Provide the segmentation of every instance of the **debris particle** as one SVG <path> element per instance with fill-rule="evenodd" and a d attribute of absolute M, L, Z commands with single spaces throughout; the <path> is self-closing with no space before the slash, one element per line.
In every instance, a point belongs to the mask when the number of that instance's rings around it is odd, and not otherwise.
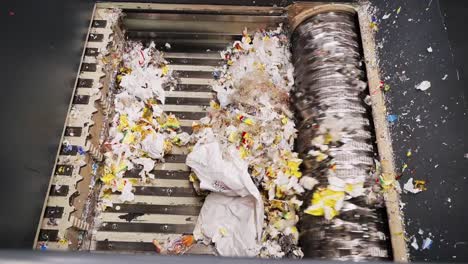
<path fill-rule="evenodd" d="M 377 23 L 372 21 L 371 23 L 370 21 L 370 25 L 369 25 L 372 30 L 377 31 L 378 31 L 378 28 Z"/>
<path fill-rule="evenodd" d="M 421 229 L 419 229 L 418 232 L 419 235 L 423 235 L 424 233 L 425 232 Z"/>
<path fill-rule="evenodd" d="M 412 156 L 412 154 L 411 150 L 408 150 L 406 156 L 408 157 Z"/>
<path fill-rule="evenodd" d="M 404 165 L 403 163 L 402 169 L 402 173 L 407 169 L 408 165 L 405 163 Z"/>
<path fill-rule="evenodd" d="M 401 6 L 397 9 L 396 13 L 399 14 L 401 11 Z"/>
<path fill-rule="evenodd" d="M 383 90 L 385 91 L 383 92 L 388 92 L 390 89 L 391 88 L 390 85 L 386 84 L 384 84 Z"/>
<path fill-rule="evenodd" d="M 446 80 L 448 76 L 448 74 L 445 74 L 442 79 L 442 80 Z"/>
<path fill-rule="evenodd" d="M 391 15 L 391 13 L 387 13 L 389 14 L 385 14 L 382 18 L 383 20 L 388 19 Z"/>
<path fill-rule="evenodd" d="M 418 250 L 419 248 L 419 246 L 416 238 L 414 237 L 412 242 L 411 245 L 415 250 Z"/>
<path fill-rule="evenodd" d="M 433 51 L 432 47 L 428 47 L 427 50 L 429 53 L 432 53 Z"/>
<path fill-rule="evenodd" d="M 165 43 L 165 47 L 168 49 L 171 49 L 171 44 L 169 43 Z"/>
<path fill-rule="evenodd" d="M 10 10 L 9 13 L 8 11 L 9 16 L 14 16 L 15 14 L 15 12 Z"/>
<path fill-rule="evenodd" d="M 418 90 L 425 91 L 431 87 L 431 83 L 430 82 L 426 80 L 427 81 L 423 81 L 414 87 Z"/>
<path fill-rule="evenodd" d="M 422 250 L 429 249 L 430 249 L 433 243 L 433 242 L 428 236 L 427 238 L 423 240 L 422 249 Z"/>
<path fill-rule="evenodd" d="M 115 209 L 116 210 L 118 211 L 122 208 L 120 206 L 116 206 Z"/>
<path fill-rule="evenodd" d="M 464 156 L 465 159 L 468 159 L 468 153 L 465 153 Z"/>
<path fill-rule="evenodd" d="M 389 116 L 388 114 L 387 119 L 389 123 L 393 123 L 397 121 L 398 119 L 398 115 L 392 114 L 390 115 Z"/>
<path fill-rule="evenodd" d="M 447 199 L 447 202 L 451 203 L 451 198 L 449 196 Z"/>
<path fill-rule="evenodd" d="M 416 187 L 413 183 L 413 178 L 410 178 L 404 185 L 404 190 L 405 192 L 409 192 L 415 194 L 421 192 L 422 190 Z"/>
<path fill-rule="evenodd" d="M 371 100 L 371 96 L 367 95 L 364 99 L 365 104 L 370 106 L 372 102 Z"/>

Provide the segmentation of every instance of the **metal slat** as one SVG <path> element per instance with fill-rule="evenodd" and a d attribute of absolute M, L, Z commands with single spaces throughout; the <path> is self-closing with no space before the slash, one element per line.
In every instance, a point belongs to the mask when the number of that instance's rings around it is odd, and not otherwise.
<path fill-rule="evenodd" d="M 155 175 L 155 179 L 188 179 L 190 172 L 188 171 L 167 170 L 153 170 L 151 173 Z M 125 178 L 137 178 L 138 174 L 141 170 L 142 169 L 137 169 L 135 170 L 130 170 L 125 172 L 124 177 Z"/>
<path fill-rule="evenodd" d="M 192 233 L 195 226 L 194 224 L 174 224 L 144 223 L 110 222 L 105 222 L 99 227 L 99 231 L 127 232 L 152 233 L 175 234 Z"/>
<path fill-rule="evenodd" d="M 130 202 L 126 202 L 126 204 L 131 205 L 141 204 L 152 205 L 169 205 L 173 206 L 182 205 L 202 205 L 202 198 L 194 196 L 178 197 L 163 195 L 165 196 L 151 195 L 143 194 L 139 194 Z M 118 198 L 119 195 L 112 195 L 109 197 L 116 201 L 119 201 Z"/>
<path fill-rule="evenodd" d="M 197 216 L 181 215 L 169 215 L 151 214 L 137 213 L 139 214 L 133 213 L 103 213 L 99 216 L 101 221 L 110 222 L 130 222 L 147 223 L 145 222 L 152 223 L 158 223 L 162 224 L 166 223 L 177 224 L 196 224 Z"/>
<path fill-rule="evenodd" d="M 178 84 L 173 91 L 177 91 L 196 92 L 211 92 L 212 90 L 211 86 L 209 85 L 188 84 L 187 84 Z M 170 87 L 168 87 L 164 89 L 167 91 L 169 91 Z M 170 101 L 170 98 L 166 98 L 166 103 L 169 99 Z"/>
<path fill-rule="evenodd" d="M 184 197 L 192 197 L 196 196 L 196 192 L 192 188 L 170 187 L 151 187 L 141 186 L 138 186 L 134 187 L 135 191 L 135 195 L 146 195 L 163 196 Z"/>
<path fill-rule="evenodd" d="M 200 206 L 184 205 L 153 205 L 137 204 L 133 205 L 125 204 L 114 204 L 114 207 L 110 207 L 106 208 L 105 212 L 117 212 L 134 213 L 157 214 L 185 215 L 189 215 L 198 216 L 201 208 Z M 115 209 L 119 207 L 119 210 Z"/>
<path fill-rule="evenodd" d="M 149 242 L 128 242 L 112 241 L 106 240 L 104 241 L 97 241 L 96 243 L 95 250 L 100 251 L 108 251 L 129 252 L 155 252 L 156 249 L 153 243 Z"/>
<path fill-rule="evenodd" d="M 170 234 L 148 233 L 124 232 L 119 232 L 101 231 L 96 234 L 96 241 L 105 241 L 132 242 L 147 242 L 151 243 L 154 240 L 163 241 L 169 239 L 175 239 L 181 236 L 178 234 Z"/>

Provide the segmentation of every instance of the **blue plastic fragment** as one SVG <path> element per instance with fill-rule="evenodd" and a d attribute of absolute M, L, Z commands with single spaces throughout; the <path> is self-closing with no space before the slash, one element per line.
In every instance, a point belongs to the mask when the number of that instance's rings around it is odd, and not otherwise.
<path fill-rule="evenodd" d="M 221 75 L 220 71 L 214 71 L 213 74 L 214 79 L 217 80 L 220 78 L 220 73 Z"/>
<path fill-rule="evenodd" d="M 388 122 L 393 123 L 397 121 L 398 119 L 398 115 L 392 114 L 390 115 L 388 115 L 387 118 Z"/>
<path fill-rule="evenodd" d="M 78 153 L 81 155 L 85 155 L 86 152 L 80 145 L 77 149 Z"/>
<path fill-rule="evenodd" d="M 64 145 L 64 151 L 65 153 L 69 152 L 73 150 L 73 146 L 69 144 L 68 145 Z"/>

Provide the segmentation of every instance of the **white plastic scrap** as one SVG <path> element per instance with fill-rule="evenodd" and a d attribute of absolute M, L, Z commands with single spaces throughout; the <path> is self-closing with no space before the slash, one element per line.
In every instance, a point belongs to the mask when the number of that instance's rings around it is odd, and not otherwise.
<path fill-rule="evenodd" d="M 255 200 L 250 196 L 243 197 L 235 196 L 234 197 L 216 193 L 211 193 L 206 197 L 194 230 L 194 239 L 201 240 L 206 244 L 215 243 L 217 252 L 222 256 L 239 257 L 249 256 L 252 257 L 257 255 L 260 248 L 258 240 L 257 226 L 262 226 L 257 224 L 256 217 Z"/>
<path fill-rule="evenodd" d="M 194 233 L 196 239 L 202 239 L 206 242 L 214 242 L 219 253 L 224 256 L 254 256 L 258 254 L 263 224 L 263 203 L 260 193 L 254 184 L 248 172 L 248 164 L 241 159 L 237 149 L 231 147 L 224 152 L 219 142 L 215 137 L 211 129 L 205 129 L 205 136 L 201 138 L 187 157 L 186 163 L 196 174 L 200 182 L 200 188 L 213 192 L 206 199 L 201 210 Z"/>
<path fill-rule="evenodd" d="M 416 251 L 417 249 L 418 251 L 419 247 L 416 237 L 414 237 L 412 242 L 411 245 Z"/>
<path fill-rule="evenodd" d="M 418 90 L 425 91 L 431 87 L 431 83 L 428 81 L 423 81 L 414 87 Z"/>
<path fill-rule="evenodd" d="M 432 47 L 428 47 L 427 50 L 429 53 L 432 53 L 433 51 Z"/>

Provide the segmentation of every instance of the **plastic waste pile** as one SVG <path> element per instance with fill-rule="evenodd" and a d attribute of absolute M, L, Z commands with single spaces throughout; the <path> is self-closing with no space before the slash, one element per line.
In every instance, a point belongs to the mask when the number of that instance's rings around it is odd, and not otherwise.
<path fill-rule="evenodd" d="M 195 238 L 214 243 L 220 255 L 237 256 L 256 256 L 274 258 L 288 257 L 299 258 L 304 254 L 298 246 L 297 213 L 302 203 L 297 197 L 307 189 L 312 189 L 317 181 L 310 177 L 302 177 L 299 167 L 302 161 L 293 150 L 296 131 L 289 105 L 289 93 L 293 87 L 294 82 L 287 37 L 280 27 L 273 31 L 259 31 L 250 36 L 245 29 L 241 41 L 237 41 L 228 49 L 222 52 L 225 64 L 214 75 L 217 80 L 213 86 L 219 103 L 213 102 L 208 110 L 208 116 L 193 124 L 194 138 L 197 142 L 187 159 L 187 163 L 192 169 L 200 181 L 200 188 L 213 192 L 207 197 L 200 214 L 194 234 Z"/>
<path fill-rule="evenodd" d="M 175 116 L 164 113 L 162 106 L 165 100 L 165 92 L 164 88 L 174 86 L 176 81 L 173 77 L 167 61 L 163 59 L 162 54 L 155 49 L 154 43 L 145 49 L 140 42 L 127 42 L 124 52 L 122 65 L 117 76 L 118 87 L 115 92 L 114 105 L 115 112 L 110 123 L 109 134 L 103 145 L 104 149 L 105 164 L 101 179 L 103 185 L 101 199 L 102 208 L 109 206 L 116 202 L 125 202 L 134 200 L 132 188 L 136 181 L 148 181 L 155 178 L 152 172 L 156 162 L 164 162 L 164 155 L 170 152 L 173 145 L 185 145 L 190 138 L 189 134 L 180 131 L 180 124 Z M 134 169 L 140 169 L 139 175 L 141 179 L 133 179 L 124 178 L 125 172 Z M 112 198 L 114 193 L 121 194 L 116 198 Z"/>

